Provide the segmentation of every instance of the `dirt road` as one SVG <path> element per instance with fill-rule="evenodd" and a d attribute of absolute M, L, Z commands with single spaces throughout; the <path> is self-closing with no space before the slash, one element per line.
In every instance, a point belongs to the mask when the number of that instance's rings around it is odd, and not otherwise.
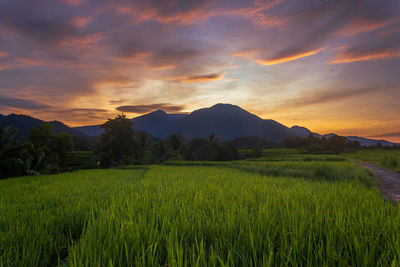
<path fill-rule="evenodd" d="M 381 168 L 373 164 L 361 162 L 360 165 L 365 167 L 369 169 L 375 173 L 381 180 L 382 181 L 382 185 L 380 187 L 382 193 L 389 198 L 395 202 L 400 202 L 400 174 L 387 169 Z"/>

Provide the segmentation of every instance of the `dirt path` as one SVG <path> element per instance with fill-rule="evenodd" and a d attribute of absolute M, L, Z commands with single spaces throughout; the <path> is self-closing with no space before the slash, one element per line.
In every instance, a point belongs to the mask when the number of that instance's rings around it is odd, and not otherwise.
<path fill-rule="evenodd" d="M 375 173 L 381 180 L 382 181 L 382 185 L 380 187 L 382 193 L 386 196 L 392 200 L 396 202 L 400 202 L 400 174 L 387 169 L 381 168 L 373 164 L 361 162 L 360 165 L 365 167 L 369 169 Z"/>

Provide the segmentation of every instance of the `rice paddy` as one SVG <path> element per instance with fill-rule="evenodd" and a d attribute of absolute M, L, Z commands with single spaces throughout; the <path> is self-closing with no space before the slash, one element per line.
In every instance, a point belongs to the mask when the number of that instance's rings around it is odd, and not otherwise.
<path fill-rule="evenodd" d="M 199 166 L 193 166 L 185 161 L 137 168 L 80 171 L 53 175 L 15 178 L 0 181 L 0 266 L 276 266 L 400 266 L 400 213 L 398 208 L 382 197 L 376 187 L 376 180 L 370 173 L 350 161 L 313 160 L 272 162 L 264 161 L 239 161 L 222 164 L 210 162 Z"/>

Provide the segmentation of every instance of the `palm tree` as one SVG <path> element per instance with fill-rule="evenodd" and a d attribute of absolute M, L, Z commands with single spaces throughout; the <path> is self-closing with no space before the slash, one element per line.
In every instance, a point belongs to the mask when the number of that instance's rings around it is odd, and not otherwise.
<path fill-rule="evenodd" d="M 18 132 L 18 129 L 12 126 L 4 127 L 4 120 L 0 125 L 0 178 L 4 178 L 12 176 L 16 176 L 21 175 L 25 173 L 26 169 L 25 167 L 29 167 L 30 166 L 25 166 L 27 162 L 24 158 L 27 146 L 29 145 L 25 142 L 17 139 L 16 136 Z"/>

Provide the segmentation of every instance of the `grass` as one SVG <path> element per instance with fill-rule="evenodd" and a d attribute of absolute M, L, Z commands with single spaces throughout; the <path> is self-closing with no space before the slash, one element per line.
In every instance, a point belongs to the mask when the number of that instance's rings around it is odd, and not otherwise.
<path fill-rule="evenodd" d="M 53 266 L 68 256 L 68 245 L 74 240 L 79 240 L 85 223 L 90 216 L 96 217 L 101 210 L 107 209 L 111 199 L 116 197 L 122 188 L 139 180 L 143 175 L 145 171 L 101 170 L 93 170 L 66 173 L 55 175 L 46 175 L 31 177 L 16 178 L 0 181 L 0 266 Z"/>
<path fill-rule="evenodd" d="M 69 266 L 277 266 L 358 266 L 399 265 L 400 213 L 398 209 L 381 198 L 377 190 L 354 181 L 340 181 L 332 183 L 294 178 L 267 178 L 263 175 L 222 167 L 194 167 L 154 166 L 139 183 L 131 184 L 110 204 L 110 208 L 95 218 L 91 218 L 80 240 L 70 250 L 68 261 Z"/>
<path fill-rule="evenodd" d="M 0 180 L 0 266 L 254 266 L 400 266 L 400 213 L 399 208 L 380 196 L 371 173 L 358 166 L 351 160 L 334 160 L 326 156 L 291 155 L 289 150 L 271 150 L 264 153 L 265 161 L 203 162 L 171 161 L 159 166 L 126 166 L 119 169 L 78 171 L 56 175 L 46 175 Z M 383 155 L 368 156 L 377 162 Z M 355 159 L 355 154 L 336 157 Z M 365 158 L 367 154 L 360 153 L 357 157 Z"/>
<path fill-rule="evenodd" d="M 253 162 L 245 161 L 237 161 L 229 166 L 235 168 L 242 170 L 258 173 L 268 176 L 283 177 L 294 177 L 315 180 L 323 180 L 332 182 L 337 181 L 357 181 L 369 186 L 373 186 L 378 184 L 378 181 L 376 180 L 371 172 L 351 162 L 313 161 L 299 161 L 263 162 L 257 161 Z"/>
<path fill-rule="evenodd" d="M 376 164 L 377 165 L 384 168 L 388 168 L 396 172 L 400 172 L 400 150 L 380 150 L 374 149 L 376 150 L 360 150 L 355 153 L 348 153 L 342 154 L 346 157 L 359 161 L 363 161 Z"/>

